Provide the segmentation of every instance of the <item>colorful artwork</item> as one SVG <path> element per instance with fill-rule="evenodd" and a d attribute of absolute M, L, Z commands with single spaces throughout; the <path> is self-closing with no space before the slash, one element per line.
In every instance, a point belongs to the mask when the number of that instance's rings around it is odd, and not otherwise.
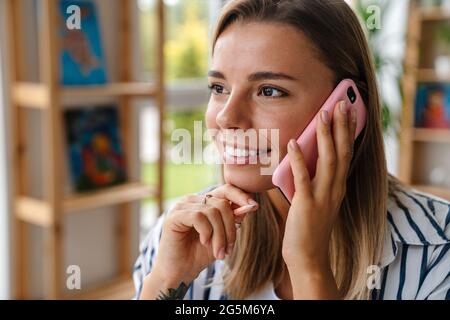
<path fill-rule="evenodd" d="M 119 131 L 118 112 L 116 107 L 110 106 L 99 107 L 83 109 L 69 110 L 65 112 L 66 140 L 67 140 L 71 177 L 75 190 L 81 192 L 119 184 L 125 181 L 125 162 L 119 136 Z"/>
<path fill-rule="evenodd" d="M 97 19 L 97 14 L 95 5 L 91 1 L 71 0 L 60 0 L 60 7 L 61 16 L 60 25 L 60 30 L 62 50 L 60 58 L 61 64 L 61 83 L 66 86 L 81 85 L 92 85 L 105 84 L 107 80 L 99 27 Z M 67 13 L 67 8 L 72 5 L 76 5 L 80 7 L 81 19 L 81 29 L 69 29 L 66 24 L 67 19 L 69 19 L 71 13 Z"/>
<path fill-rule="evenodd" d="M 450 85 L 432 84 L 422 84 L 418 86 L 416 101 L 416 107 L 415 122 L 417 127 L 440 129 L 446 129 L 450 128 Z"/>

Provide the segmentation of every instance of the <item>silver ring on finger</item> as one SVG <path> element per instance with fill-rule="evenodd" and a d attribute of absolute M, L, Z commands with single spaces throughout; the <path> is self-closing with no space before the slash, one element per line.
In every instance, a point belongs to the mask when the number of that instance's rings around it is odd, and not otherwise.
<path fill-rule="evenodd" d="M 212 197 L 212 195 L 210 194 L 206 194 L 203 199 L 202 204 L 205 204 L 203 205 L 207 204 L 207 199 Z"/>
<path fill-rule="evenodd" d="M 235 225 L 236 229 L 240 229 L 241 227 L 241 222 L 237 223 L 235 223 Z"/>

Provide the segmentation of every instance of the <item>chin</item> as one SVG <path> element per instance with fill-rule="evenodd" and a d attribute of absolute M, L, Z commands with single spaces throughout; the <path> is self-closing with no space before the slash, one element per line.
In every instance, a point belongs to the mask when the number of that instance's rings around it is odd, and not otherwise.
<path fill-rule="evenodd" d="M 244 167 L 230 166 L 225 165 L 224 170 L 224 179 L 226 183 L 229 183 L 241 189 L 246 192 L 251 193 L 257 193 L 269 190 L 275 187 L 272 182 L 272 176 L 268 175 L 260 175 L 260 167 L 256 166 L 251 167 L 247 166 Z"/>

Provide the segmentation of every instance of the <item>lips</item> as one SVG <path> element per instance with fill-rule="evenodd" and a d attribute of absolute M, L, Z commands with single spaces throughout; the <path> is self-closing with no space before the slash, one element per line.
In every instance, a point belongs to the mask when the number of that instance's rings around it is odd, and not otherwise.
<path fill-rule="evenodd" d="M 224 164 L 231 165 L 256 165 L 262 162 L 263 158 L 271 156 L 271 149 L 260 150 L 254 149 L 237 148 L 237 147 L 226 145 L 224 147 L 223 156 Z"/>

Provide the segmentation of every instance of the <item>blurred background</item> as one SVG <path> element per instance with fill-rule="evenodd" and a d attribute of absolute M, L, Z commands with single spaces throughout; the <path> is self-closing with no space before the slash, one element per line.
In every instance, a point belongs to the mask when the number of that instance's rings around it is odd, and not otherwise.
<path fill-rule="evenodd" d="M 220 181 L 220 172 L 215 164 L 174 164 L 170 155 L 177 143 L 171 137 L 175 129 L 184 129 L 194 137 L 195 121 L 202 121 L 209 97 L 206 78 L 210 57 L 211 32 L 224 0 L 0 0 L 0 298 L 85 299 L 131 298 L 134 292 L 131 281 L 133 263 L 137 256 L 139 243 L 151 228 L 158 216 L 181 196 L 199 191 Z M 383 104 L 383 123 L 389 171 L 419 189 L 450 199 L 450 21 L 450 1 L 378 0 L 347 1 L 361 18 L 367 33 L 376 66 Z"/>

